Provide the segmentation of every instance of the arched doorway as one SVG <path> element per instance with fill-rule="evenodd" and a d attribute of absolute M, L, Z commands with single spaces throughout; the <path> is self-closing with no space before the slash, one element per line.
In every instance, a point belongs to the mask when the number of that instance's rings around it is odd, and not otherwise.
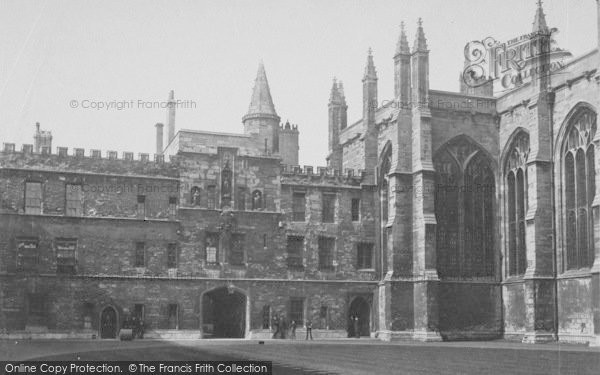
<path fill-rule="evenodd" d="M 100 317 L 100 337 L 103 339 L 113 339 L 117 337 L 117 333 L 118 329 L 117 313 L 115 309 L 111 306 L 106 306 L 102 311 Z"/>
<path fill-rule="evenodd" d="M 202 297 L 202 314 L 203 336 L 207 338 L 245 338 L 246 316 L 246 296 L 239 291 L 233 288 L 221 287 L 208 292 L 204 293 Z"/>
<path fill-rule="evenodd" d="M 360 337 L 361 336 L 370 336 L 370 307 L 367 301 L 362 297 L 355 297 L 350 306 L 348 316 L 348 333 L 351 338 L 356 336 L 355 328 L 355 324 L 353 321 L 353 317 L 358 317 L 358 324 L 357 324 Z"/>

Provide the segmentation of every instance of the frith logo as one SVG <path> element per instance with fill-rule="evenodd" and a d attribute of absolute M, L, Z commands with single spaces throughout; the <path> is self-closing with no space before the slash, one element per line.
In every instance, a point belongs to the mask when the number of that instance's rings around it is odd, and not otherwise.
<path fill-rule="evenodd" d="M 502 44 L 491 36 L 480 41 L 470 41 L 465 47 L 464 52 L 466 63 L 462 76 L 464 83 L 471 87 L 478 87 L 490 82 L 498 80 L 501 90 L 508 90 L 516 88 L 527 82 L 533 77 L 551 73 L 561 69 L 565 64 L 562 58 L 571 54 L 557 47 L 552 35 L 558 30 L 554 28 L 543 32 L 536 32 L 520 36 Z M 534 64 L 534 62 L 542 60 L 542 63 Z"/>

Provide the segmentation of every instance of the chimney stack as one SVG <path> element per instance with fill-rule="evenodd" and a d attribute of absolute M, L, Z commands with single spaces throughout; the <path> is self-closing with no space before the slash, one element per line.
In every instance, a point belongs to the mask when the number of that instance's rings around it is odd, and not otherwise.
<path fill-rule="evenodd" d="M 168 131 L 168 136 L 167 145 L 173 140 L 175 133 L 175 122 L 176 106 L 176 102 L 174 99 L 174 92 L 172 89 L 169 94 L 168 105 L 167 121 Z"/>
<path fill-rule="evenodd" d="M 158 155 L 162 155 L 163 153 L 163 126 L 165 126 L 161 123 L 158 123 L 155 125 L 156 129 L 156 154 Z"/>

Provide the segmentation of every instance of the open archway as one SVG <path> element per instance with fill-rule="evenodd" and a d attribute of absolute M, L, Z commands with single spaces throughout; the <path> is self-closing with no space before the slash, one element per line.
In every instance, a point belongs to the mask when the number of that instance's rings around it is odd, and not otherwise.
<path fill-rule="evenodd" d="M 234 288 L 220 287 L 207 292 L 202 295 L 202 320 L 203 336 L 206 338 L 244 338 L 246 333 L 246 309 L 247 299 L 246 295 Z"/>
<path fill-rule="evenodd" d="M 361 296 L 354 298 L 350 305 L 348 312 L 348 333 L 349 337 L 356 337 L 356 330 L 357 328 L 360 336 L 370 336 L 370 307 L 368 302 Z M 355 318 L 359 318 L 356 324 L 354 321 Z"/>
<path fill-rule="evenodd" d="M 118 319 L 117 312 L 114 307 L 110 306 L 106 306 L 100 313 L 100 337 L 103 339 L 113 339 L 117 337 L 118 329 Z"/>

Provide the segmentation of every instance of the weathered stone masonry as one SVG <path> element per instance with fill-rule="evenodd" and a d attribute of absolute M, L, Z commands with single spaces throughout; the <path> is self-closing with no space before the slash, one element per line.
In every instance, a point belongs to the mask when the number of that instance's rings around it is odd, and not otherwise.
<path fill-rule="evenodd" d="M 600 108 L 600 49 L 572 59 L 567 50 L 543 54 L 552 34 L 540 3 L 534 19 L 529 67 L 543 67 L 565 57 L 558 72 L 541 69 L 517 88 L 494 95 L 494 81 L 474 88 L 461 81 L 459 92 L 432 90 L 429 81 L 429 50 L 421 20 L 411 49 L 403 25 L 394 56 L 394 99 L 378 102 L 378 78 L 372 51 L 368 54 L 363 81 L 363 118 L 349 124 L 343 83 L 334 79 L 328 109 L 329 148 L 326 167 L 298 166 L 298 125 L 281 124 L 268 85 L 264 66 L 260 64 L 242 135 L 175 128 L 175 111 L 169 110 L 165 142 L 161 125 L 157 123 L 157 155 L 123 153 L 59 149 L 52 154 L 52 134 L 37 127 L 33 145 L 5 144 L 0 159 L 0 333 L 9 337 L 115 337 L 125 318 L 136 314 L 145 321 L 148 337 L 272 337 L 275 316 L 313 324 L 316 337 L 344 337 L 355 333 L 349 317 L 358 315 L 360 334 L 387 340 L 404 339 L 435 340 L 508 338 L 533 343 L 554 340 L 595 344 L 600 342 L 600 159 L 597 114 Z"/>

